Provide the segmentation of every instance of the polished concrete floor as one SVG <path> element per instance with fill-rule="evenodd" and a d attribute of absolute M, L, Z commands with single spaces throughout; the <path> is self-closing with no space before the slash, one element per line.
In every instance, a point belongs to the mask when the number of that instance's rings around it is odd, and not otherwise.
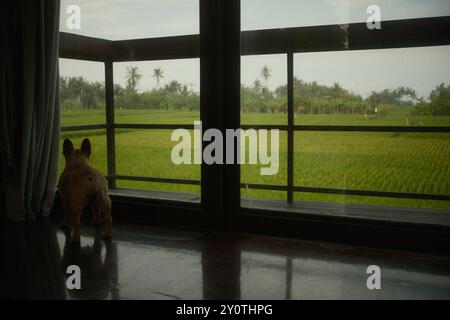
<path fill-rule="evenodd" d="M 48 220 L 37 223 L 6 223 L 1 226 L 0 245 L 0 297 L 4 299 L 26 298 L 43 299 L 450 299 L 450 259 L 406 253 L 392 252 L 266 237 L 228 234 L 212 234 L 130 225 L 115 225 L 113 241 L 104 241 L 96 237 L 97 231 L 92 227 L 84 226 L 80 245 L 68 245 L 65 233 Z M 81 269 L 81 290 L 68 290 L 66 286 L 66 268 L 70 265 L 78 265 Z M 381 290 L 368 290 L 366 281 L 369 276 L 366 272 L 369 265 L 378 265 L 381 269 Z"/>

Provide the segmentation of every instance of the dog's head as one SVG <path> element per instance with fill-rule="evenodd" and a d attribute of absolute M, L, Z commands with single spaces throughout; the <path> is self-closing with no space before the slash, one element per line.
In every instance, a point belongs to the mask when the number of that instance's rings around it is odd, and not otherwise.
<path fill-rule="evenodd" d="M 63 154 L 65 158 L 66 162 L 66 166 L 74 164 L 84 163 L 88 163 L 91 152 L 91 144 L 89 139 L 84 139 L 81 145 L 81 149 L 74 149 L 73 142 L 69 139 L 65 139 L 63 146 Z"/>

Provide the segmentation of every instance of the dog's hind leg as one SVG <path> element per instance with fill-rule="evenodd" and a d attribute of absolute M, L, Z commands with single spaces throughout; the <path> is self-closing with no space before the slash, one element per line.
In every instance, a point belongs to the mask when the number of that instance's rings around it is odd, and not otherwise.
<path fill-rule="evenodd" d="M 73 228 L 72 233 L 70 240 L 71 243 L 76 243 L 80 242 L 80 238 L 81 220 L 82 207 L 72 206 L 71 205 L 70 217 Z"/>
<path fill-rule="evenodd" d="M 95 225 L 99 225 L 102 224 L 103 221 L 101 212 L 97 207 L 97 205 L 93 205 L 91 208 L 91 210 L 93 217 L 92 223 Z"/>
<path fill-rule="evenodd" d="M 112 234 L 112 227 L 111 206 L 111 202 L 110 198 L 106 195 L 102 195 L 104 196 L 99 197 L 97 205 L 101 212 L 103 219 L 103 227 L 102 238 L 111 238 Z"/>

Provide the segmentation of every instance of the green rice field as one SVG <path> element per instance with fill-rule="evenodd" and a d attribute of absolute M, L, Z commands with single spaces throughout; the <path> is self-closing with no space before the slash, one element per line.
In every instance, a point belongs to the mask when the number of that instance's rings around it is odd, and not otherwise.
<path fill-rule="evenodd" d="M 296 186 L 320 187 L 399 192 L 413 192 L 431 194 L 450 194 L 450 133 L 384 133 L 350 132 L 296 132 L 294 140 L 295 169 L 294 180 Z M 116 174 L 121 175 L 191 179 L 200 179 L 200 165 L 174 165 L 171 161 L 171 151 L 176 143 L 170 140 L 171 130 L 127 130 L 116 130 Z M 450 117 L 440 116 L 410 116 L 400 113 L 394 113 L 383 116 L 345 115 L 296 115 L 295 124 L 320 125 L 376 125 L 403 126 L 407 125 L 428 126 L 450 126 Z M 450 202 L 440 201 L 383 198 L 373 197 L 295 193 L 295 199 L 299 201 L 319 201 L 364 204 L 374 204 L 420 208 L 430 208 L 450 211 Z M 116 110 L 116 123 L 159 124 L 191 124 L 200 117 L 198 112 L 177 112 L 158 110 L 130 110 Z M 287 161 L 287 138 L 285 132 L 280 132 L 280 168 L 278 174 L 271 176 L 260 176 L 260 165 L 241 165 L 241 182 L 246 183 L 256 183 L 282 185 L 287 183 L 286 165 Z M 90 138 L 93 146 L 91 164 L 106 174 L 106 140 L 105 129 L 62 133 L 62 140 L 69 136 L 78 147 L 84 137 Z M 97 124 L 105 123 L 105 110 L 65 112 L 61 116 L 62 126 Z M 180 185 L 126 181 L 117 181 L 117 187 L 199 193 L 199 187 Z M 270 114 L 244 113 L 242 117 L 242 124 L 287 124 L 287 114 Z M 286 199 L 286 192 L 242 188 L 242 197 Z M 60 171 L 63 167 L 65 158 L 61 157 Z"/>

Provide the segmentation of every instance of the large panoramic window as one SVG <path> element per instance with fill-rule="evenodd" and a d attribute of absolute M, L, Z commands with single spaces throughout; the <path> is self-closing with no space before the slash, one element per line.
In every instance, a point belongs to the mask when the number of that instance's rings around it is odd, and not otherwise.
<path fill-rule="evenodd" d="M 403 42 L 396 47 L 395 35 L 387 33 L 366 48 L 359 35 L 367 31 L 365 22 L 374 9 L 369 2 L 285 1 L 282 7 L 275 1 L 241 0 L 241 127 L 246 133 L 241 141 L 241 192 L 242 206 L 329 214 L 356 215 L 364 211 L 367 218 L 379 218 L 380 208 L 401 220 L 414 216 L 421 222 L 432 222 L 450 210 L 448 177 L 450 152 L 450 67 L 450 48 L 446 42 L 429 44 Z M 111 188 L 129 191 L 141 190 L 148 197 L 183 194 L 182 199 L 199 201 L 201 173 L 200 164 L 174 164 L 171 151 L 177 143 L 170 138 L 174 129 L 183 129 L 191 135 L 190 158 L 200 151 L 194 137 L 194 122 L 200 120 L 199 1 L 135 1 L 119 13 L 116 1 L 90 3 L 86 1 L 63 2 L 61 8 L 61 31 L 67 32 L 62 39 L 67 41 L 67 33 L 84 48 L 78 51 L 69 46 L 65 56 L 96 61 L 61 59 L 61 113 L 63 137 L 72 137 L 78 144 L 84 136 L 94 141 L 93 164 L 108 176 Z M 377 5 L 382 23 L 395 19 L 397 28 L 404 22 L 410 27 L 425 20 L 435 26 L 439 16 L 450 14 L 449 1 L 399 1 L 380 1 Z M 77 5 L 80 10 L 80 28 L 68 27 L 69 5 Z M 163 21 L 158 19 L 158 14 L 172 17 Z M 406 214 L 413 209 L 418 215 Z"/>
<path fill-rule="evenodd" d="M 279 170 L 276 175 L 262 176 L 255 166 L 247 165 L 241 167 L 241 188 L 242 206 L 339 215 L 427 223 L 443 223 L 450 208 L 448 179 L 450 152 L 450 58 L 450 46 L 416 47 L 393 49 L 352 50 L 350 23 L 365 23 L 372 12 L 371 1 L 346 2 L 318 1 L 285 1 L 281 7 L 277 1 L 241 0 L 242 55 L 241 62 L 241 124 L 246 128 L 279 129 Z M 436 17 L 450 14 L 450 4 L 446 1 L 379 1 L 377 7 L 382 21 Z M 330 35 L 334 41 L 326 42 L 325 30 L 310 27 L 337 24 Z M 378 212 L 386 213 L 382 218 Z"/>

